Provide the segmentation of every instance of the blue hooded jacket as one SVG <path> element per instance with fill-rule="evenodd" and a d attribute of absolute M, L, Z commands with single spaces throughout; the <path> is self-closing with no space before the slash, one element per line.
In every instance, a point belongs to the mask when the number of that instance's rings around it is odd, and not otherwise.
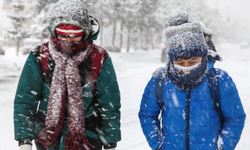
<path fill-rule="evenodd" d="M 221 133 L 220 130 L 221 123 L 220 118 L 214 108 L 211 97 L 207 81 L 207 77 L 205 77 L 201 84 L 188 92 L 179 90 L 172 81 L 171 76 L 165 81 L 164 85 L 163 106 L 159 105 L 158 100 L 155 96 L 155 77 L 151 78 L 146 87 L 142 99 L 139 114 L 140 123 L 144 134 L 150 146 L 153 150 L 157 149 L 161 144 L 161 150 L 217 150 L 218 137 L 220 136 L 222 140 L 221 142 L 221 147 L 225 150 L 232 150 L 236 147 L 243 129 L 246 116 L 235 84 L 229 75 L 225 71 L 218 69 L 218 74 L 221 96 L 221 108 L 225 120 Z M 213 67 L 213 62 L 209 60 L 208 67 L 208 71 Z"/>

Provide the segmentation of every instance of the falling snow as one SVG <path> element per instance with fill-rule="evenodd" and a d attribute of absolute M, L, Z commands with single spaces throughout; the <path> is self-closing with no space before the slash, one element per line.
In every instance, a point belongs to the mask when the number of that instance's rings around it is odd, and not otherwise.
<path fill-rule="evenodd" d="M 146 140 L 141 130 L 141 129 L 138 117 L 138 112 L 142 94 L 145 87 L 148 81 L 151 77 L 151 73 L 157 68 L 166 64 L 160 62 L 160 51 L 155 51 L 151 50 L 149 51 L 139 51 L 131 53 L 110 53 L 115 67 L 120 88 L 122 100 L 121 118 L 122 132 L 122 141 L 118 143 L 117 149 L 122 150 L 130 149 L 131 150 L 150 150 Z M 215 66 L 227 71 L 236 84 L 236 85 L 248 118 L 250 111 L 250 104 L 248 100 L 250 96 L 248 89 L 250 88 L 249 78 L 250 74 L 250 70 L 245 68 L 250 68 L 250 62 L 248 57 L 250 56 L 250 49 L 240 49 L 238 45 L 225 44 L 221 45 L 218 45 L 218 51 L 224 60 L 215 64 Z M 16 70 L 9 72 L 4 71 L 5 68 L 0 68 L 1 74 L 0 79 L 5 79 L 5 81 L 0 83 L 0 91 L 1 97 L 0 104 L 0 113 L 2 114 L 0 120 L 4 120 L 4 123 L 0 124 L 1 135 L 0 136 L 0 149 L 14 150 L 18 149 L 17 143 L 14 139 L 13 134 L 13 121 L 12 117 L 13 111 L 13 98 L 15 94 L 18 80 L 18 76 L 14 78 L 8 78 L 8 75 L 13 74 L 20 75 L 20 70 Z M 0 56 L 0 62 L 11 64 L 18 62 L 18 67 L 22 67 L 27 56 L 23 56 L 15 57 L 15 49 L 9 48 L 6 57 Z M 250 133 L 249 119 L 247 118 L 241 139 L 236 148 L 237 149 L 247 150 L 250 146 L 248 139 L 250 138 L 249 131 Z M 100 138 L 105 142 L 105 136 Z M 143 56 L 143 58 L 137 57 L 136 56 Z M 10 54 L 13 52 L 14 56 Z"/>

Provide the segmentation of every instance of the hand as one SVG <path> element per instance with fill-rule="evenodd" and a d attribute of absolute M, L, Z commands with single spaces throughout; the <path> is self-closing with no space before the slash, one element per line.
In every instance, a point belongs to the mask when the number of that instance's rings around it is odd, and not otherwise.
<path fill-rule="evenodd" d="M 20 146 L 20 150 L 32 150 L 32 145 L 28 144 L 25 144 Z"/>

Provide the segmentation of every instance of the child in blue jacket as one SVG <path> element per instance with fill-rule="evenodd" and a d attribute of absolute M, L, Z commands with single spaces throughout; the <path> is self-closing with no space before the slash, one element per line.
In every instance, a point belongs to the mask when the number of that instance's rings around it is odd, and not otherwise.
<path fill-rule="evenodd" d="M 165 34 L 167 38 L 166 43 L 166 48 L 168 53 L 168 57 L 166 63 L 166 67 L 156 70 L 146 87 L 142 99 L 139 114 L 140 121 L 142 129 L 150 147 L 154 150 L 233 150 L 239 141 L 243 129 L 246 116 L 235 84 L 229 75 L 223 70 L 213 68 L 213 61 L 220 60 L 220 56 L 216 52 L 208 50 L 204 37 L 201 26 L 199 22 L 189 22 L 187 12 L 177 11 L 171 13 L 168 18 L 168 22 L 169 26 L 166 30 Z M 156 84 L 161 84 L 158 86 L 163 86 L 162 90 L 162 100 L 157 97 Z M 212 99 L 212 95 L 220 93 L 220 100 L 215 103 Z M 210 70 L 216 70 L 216 75 L 212 78 L 208 76 Z M 163 78 L 163 84 L 156 82 L 156 78 Z M 216 110 L 218 104 L 220 106 L 221 116 Z M 208 80 L 210 79 L 214 80 L 212 86 Z M 219 90 L 213 90 L 218 84 Z"/>

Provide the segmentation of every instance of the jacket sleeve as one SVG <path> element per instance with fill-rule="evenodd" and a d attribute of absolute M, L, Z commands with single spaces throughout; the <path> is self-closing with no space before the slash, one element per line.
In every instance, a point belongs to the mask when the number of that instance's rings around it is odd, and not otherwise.
<path fill-rule="evenodd" d="M 156 97 L 155 96 L 155 79 L 153 76 L 150 81 L 148 83 L 144 91 L 144 94 L 143 94 L 140 107 L 139 116 L 140 121 L 143 132 L 147 140 L 150 147 L 154 150 L 155 150 L 161 145 L 162 141 L 161 131 L 160 126 L 160 122 L 158 118 L 161 109 L 158 103 L 158 101 Z"/>
<path fill-rule="evenodd" d="M 28 57 L 25 64 L 20 77 L 15 97 L 14 104 L 14 125 L 15 139 L 19 141 L 25 139 L 31 139 L 31 140 L 35 138 L 35 116 L 38 103 L 39 99 L 40 98 L 42 93 L 43 79 L 40 64 L 36 58 L 33 54 L 33 52 L 31 52 Z"/>
<path fill-rule="evenodd" d="M 99 110 L 101 119 L 100 120 L 100 138 L 103 144 L 108 146 L 108 144 L 111 145 L 116 145 L 115 143 L 121 140 L 120 121 L 120 106 L 121 108 L 120 99 L 120 93 L 116 76 L 114 68 L 110 57 L 106 60 L 105 60 L 102 66 L 101 71 L 97 79 L 96 86 L 96 91 L 97 101 L 99 105 Z"/>
<path fill-rule="evenodd" d="M 235 84 L 232 79 L 226 72 L 220 70 L 219 75 L 221 77 L 219 81 L 221 94 L 221 109 L 223 113 L 224 121 L 225 119 L 223 126 L 222 131 L 220 135 L 219 141 L 218 139 L 218 144 L 221 145 L 224 150 L 231 150 L 235 149 L 236 146 L 240 139 L 241 134 L 243 129 L 246 116 Z"/>

